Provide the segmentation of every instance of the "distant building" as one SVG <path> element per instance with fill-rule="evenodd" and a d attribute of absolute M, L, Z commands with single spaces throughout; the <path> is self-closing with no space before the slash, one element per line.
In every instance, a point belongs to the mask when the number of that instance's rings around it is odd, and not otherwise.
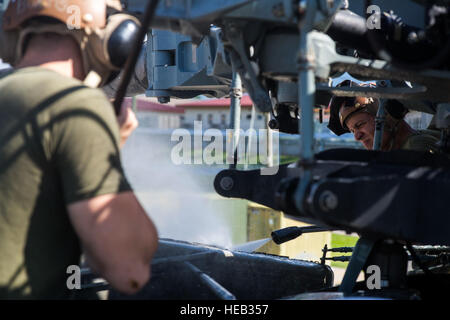
<path fill-rule="evenodd" d="M 174 100 L 169 104 L 161 104 L 150 98 L 137 98 L 136 103 L 137 117 L 141 127 L 157 129 L 174 129 L 179 128 L 194 129 L 194 121 L 201 121 L 203 130 L 214 128 L 224 130 L 231 127 L 230 110 L 230 99 L 208 99 Z M 249 96 L 246 95 L 241 98 L 241 129 L 246 130 L 250 128 L 252 109 L 253 104 Z M 255 110 L 254 129 L 256 130 L 266 128 L 266 122 L 263 114 Z M 127 98 L 125 104 L 132 105 L 133 99 Z"/>
<path fill-rule="evenodd" d="M 185 111 L 181 118 L 181 126 L 185 128 L 193 128 L 194 124 L 194 121 L 202 121 L 202 125 L 204 130 L 211 128 L 215 128 L 223 130 L 231 127 L 230 110 L 230 104 L 231 102 L 229 98 L 224 98 L 220 99 L 191 100 L 187 102 L 179 102 L 177 106 L 182 107 Z M 241 121 L 240 125 L 241 129 L 246 130 L 250 128 L 252 108 L 253 104 L 252 100 L 248 95 L 244 95 L 241 100 Z M 255 130 L 266 128 L 265 116 L 256 109 L 253 129 L 257 129 Z"/>
<path fill-rule="evenodd" d="M 136 98 L 136 115 L 139 122 L 139 126 L 143 128 L 149 128 L 165 130 L 170 129 L 176 129 L 181 127 L 181 119 L 184 114 L 184 109 L 177 106 L 171 105 L 161 104 L 152 101 L 148 99 L 144 99 Z M 129 106 L 131 106 L 134 100 L 128 97 L 124 102 Z"/>

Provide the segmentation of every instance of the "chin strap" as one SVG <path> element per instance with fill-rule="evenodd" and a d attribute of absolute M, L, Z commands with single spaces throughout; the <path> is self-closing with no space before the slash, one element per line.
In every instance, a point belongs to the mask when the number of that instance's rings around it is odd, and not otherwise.
<path fill-rule="evenodd" d="M 395 124 L 394 127 L 390 130 L 389 131 L 391 132 L 390 137 L 389 148 L 385 151 L 392 151 L 393 148 L 396 141 L 398 137 L 398 131 L 400 123 L 403 120 L 395 120 Z"/>

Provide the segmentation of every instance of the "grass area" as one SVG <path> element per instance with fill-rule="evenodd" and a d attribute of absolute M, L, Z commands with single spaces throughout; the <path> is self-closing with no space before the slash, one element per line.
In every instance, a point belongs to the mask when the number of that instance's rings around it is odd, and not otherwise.
<path fill-rule="evenodd" d="M 331 244 L 331 248 L 344 247 L 354 247 L 356 243 L 359 238 L 356 236 L 344 235 L 340 234 L 332 233 Z M 333 267 L 346 268 L 348 264 L 348 262 L 331 261 L 331 266 Z M 350 253 L 340 253 L 330 252 L 330 253 L 326 255 L 330 257 L 337 256 L 346 255 L 350 256 L 352 254 Z"/>
<path fill-rule="evenodd" d="M 264 163 L 267 163 L 267 157 L 265 156 L 261 157 L 260 155 L 253 155 L 248 159 L 239 159 L 237 166 L 239 170 L 245 168 L 245 164 L 240 162 L 247 161 L 249 169 L 255 169 L 265 167 Z M 209 166 L 222 166 L 230 164 L 232 160 L 228 158 L 226 153 L 222 153 L 216 157 L 215 153 L 213 152 L 207 155 L 215 159 L 210 160 L 218 160 L 220 163 L 214 163 Z M 280 165 L 288 164 L 299 160 L 299 156 L 283 155 L 279 155 L 278 160 Z M 205 151 L 196 149 L 189 154 L 191 164 L 195 164 L 194 159 L 199 159 L 205 166 L 203 157 Z M 274 158 L 274 162 L 278 159 Z"/>
<path fill-rule="evenodd" d="M 280 164 L 286 164 L 298 161 L 299 159 L 299 157 L 297 156 L 282 155 L 281 157 L 280 155 Z"/>

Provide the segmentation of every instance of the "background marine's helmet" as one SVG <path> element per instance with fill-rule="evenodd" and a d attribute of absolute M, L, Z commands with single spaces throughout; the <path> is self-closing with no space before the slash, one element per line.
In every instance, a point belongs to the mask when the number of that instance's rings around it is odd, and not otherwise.
<path fill-rule="evenodd" d="M 333 96 L 328 106 L 330 114 L 330 118 L 328 128 L 338 136 L 350 132 L 345 122 L 352 116 L 361 112 L 365 112 L 370 114 L 375 117 L 379 107 L 379 99 L 360 97 L 345 97 Z M 387 112 L 386 117 L 386 128 L 389 129 L 394 126 L 399 120 L 403 119 L 408 110 L 397 100 L 390 99 L 386 101 L 385 107 Z M 377 85 L 373 83 L 365 83 L 359 84 L 350 80 L 346 80 L 337 85 L 337 87 L 374 87 Z"/>
<path fill-rule="evenodd" d="M 96 85 L 103 85 L 112 80 L 114 75 L 118 74 L 125 63 L 139 30 L 140 23 L 135 17 L 122 13 L 122 7 L 119 0 L 66 0 L 62 1 L 52 0 L 16 0 L 10 2 L 4 14 L 0 34 L 0 54 L 2 59 L 14 66 L 20 61 L 23 56 L 27 39 L 31 34 L 53 33 L 72 36 L 78 43 L 82 54 L 85 74 L 97 78 Z"/>
<path fill-rule="evenodd" d="M 376 117 L 379 102 L 377 99 L 362 97 L 355 97 L 350 99 L 345 99 L 339 109 L 339 118 L 341 126 L 346 130 L 349 131 L 349 129 L 346 124 L 346 121 L 354 115 L 358 113 L 364 112 Z"/>

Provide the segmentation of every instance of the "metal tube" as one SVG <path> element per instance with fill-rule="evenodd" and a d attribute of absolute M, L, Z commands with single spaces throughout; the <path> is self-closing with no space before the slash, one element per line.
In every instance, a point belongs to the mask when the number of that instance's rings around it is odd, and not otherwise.
<path fill-rule="evenodd" d="M 251 150 L 252 144 L 252 142 L 254 126 L 256 114 L 256 109 L 254 104 L 253 103 L 251 111 L 251 115 L 249 135 L 247 142 L 246 155 L 246 160 L 245 169 L 248 169 L 248 166 L 251 160 L 250 158 L 251 156 L 252 148 Z"/>
<path fill-rule="evenodd" d="M 314 162 L 314 152 L 313 148 L 314 142 L 314 110 L 315 88 L 315 81 L 313 57 L 308 53 L 308 34 L 312 29 L 313 24 L 317 9 L 317 0 L 312 0 L 308 1 L 304 0 L 301 7 L 303 11 L 304 17 L 300 19 L 299 27 L 300 35 L 300 43 L 298 55 L 298 68 L 299 72 L 298 77 L 299 104 L 300 112 L 299 130 L 301 143 L 300 158 L 300 162 L 303 170 L 295 194 L 295 204 L 300 212 L 304 212 L 303 203 L 307 188 L 312 178 L 311 169 L 308 167 Z"/>
<path fill-rule="evenodd" d="M 230 166 L 230 169 L 235 169 L 237 165 L 237 161 L 238 149 L 240 134 L 239 130 L 240 130 L 241 107 L 242 87 L 242 83 L 241 78 L 235 67 L 235 63 L 232 62 L 232 81 L 230 93 L 231 100 L 230 109 L 230 126 L 233 131 L 232 147 L 233 157 L 233 162 Z"/>
<path fill-rule="evenodd" d="M 274 162 L 273 155 L 273 137 L 272 132 L 269 126 L 269 122 L 271 119 L 270 113 L 268 111 L 265 115 L 266 122 L 267 138 L 267 166 L 269 167 L 273 167 Z"/>
<path fill-rule="evenodd" d="M 375 120 L 375 129 L 373 146 L 373 150 L 381 150 L 383 136 L 384 126 L 386 116 L 385 107 L 385 102 L 381 99 L 380 102 L 379 106 Z"/>
<path fill-rule="evenodd" d="M 200 279 L 202 283 L 212 290 L 211 291 L 220 299 L 223 300 L 236 300 L 236 297 L 212 278 L 202 271 L 190 263 L 188 262 L 183 263 L 190 268 Z"/>
<path fill-rule="evenodd" d="M 313 148 L 314 144 L 314 111 L 315 79 L 314 73 L 312 69 L 312 65 L 309 60 L 304 66 L 305 70 L 300 71 L 300 82 L 299 87 L 301 111 L 300 128 L 301 128 L 300 135 L 302 141 L 301 148 L 300 158 L 302 162 L 309 163 L 313 161 L 314 157 L 314 152 Z"/>

